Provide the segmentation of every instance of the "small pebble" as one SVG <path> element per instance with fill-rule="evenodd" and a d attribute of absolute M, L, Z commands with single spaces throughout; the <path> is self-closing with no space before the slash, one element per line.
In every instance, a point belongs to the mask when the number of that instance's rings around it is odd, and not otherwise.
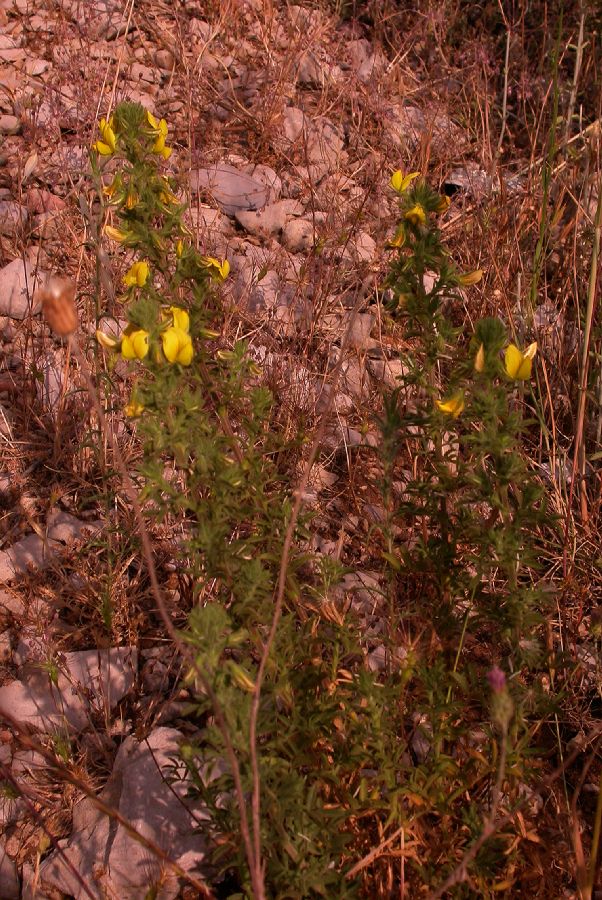
<path fill-rule="evenodd" d="M 155 61 L 157 66 L 162 69 L 171 71 L 174 67 L 175 59 L 173 54 L 171 51 L 164 49 L 156 50 L 155 57 Z"/>
<path fill-rule="evenodd" d="M 0 133 L 10 135 L 17 134 L 21 128 L 20 120 L 14 115 L 5 114 L 0 116 Z"/>

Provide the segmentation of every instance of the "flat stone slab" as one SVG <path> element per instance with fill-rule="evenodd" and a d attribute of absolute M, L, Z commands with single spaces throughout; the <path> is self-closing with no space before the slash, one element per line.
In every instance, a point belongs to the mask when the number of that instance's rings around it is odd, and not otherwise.
<path fill-rule="evenodd" d="M 34 299 L 36 289 L 45 276 L 35 268 L 29 260 L 18 258 L 9 263 L 0 270 L 0 315 L 22 320 L 32 313 L 39 312 L 39 308 Z"/>
<path fill-rule="evenodd" d="M 178 772 L 173 772 L 183 734 L 174 728 L 160 727 L 139 743 L 130 735 L 119 748 L 111 775 L 99 798 L 117 810 L 140 834 L 157 844 L 185 871 L 196 873 L 205 856 L 207 840 L 199 830 L 199 822 L 210 818 L 201 802 L 185 798 L 191 783 L 180 762 Z M 85 799 L 74 807 L 72 837 L 59 842 L 63 853 L 55 851 L 40 865 L 41 882 L 55 887 L 78 900 L 89 900 L 81 885 L 65 862 L 65 857 L 80 874 L 95 898 L 115 897 L 124 900 L 142 900 L 152 894 L 158 900 L 173 900 L 179 893 L 178 879 L 166 865 L 140 843 L 121 825 L 98 810 L 93 800 Z"/>
<path fill-rule="evenodd" d="M 7 583 L 24 574 L 30 569 L 38 570 L 47 566 L 58 551 L 65 545 L 98 532 L 102 526 L 102 522 L 98 521 L 91 522 L 81 521 L 68 513 L 61 511 L 54 511 L 48 517 L 46 529 L 46 539 L 35 533 L 30 534 L 0 553 L 0 583 Z"/>
<path fill-rule="evenodd" d="M 10 716 L 21 726 L 40 731 L 59 732 L 67 728 L 76 732 L 84 729 L 96 711 L 108 712 L 134 685 L 137 669 L 137 649 L 127 647 L 98 650 L 77 651 L 64 654 L 56 682 L 39 665 L 28 665 L 26 674 L 20 679 L 0 687 L 0 715 Z"/>
<path fill-rule="evenodd" d="M 279 190 L 279 180 L 274 172 L 271 179 L 265 171 L 268 167 L 262 166 L 257 178 L 228 163 L 220 162 L 211 166 L 193 170 L 190 175 L 191 188 L 193 192 L 201 191 L 210 194 L 223 212 L 231 216 L 242 210 L 259 210 L 274 199 Z"/>

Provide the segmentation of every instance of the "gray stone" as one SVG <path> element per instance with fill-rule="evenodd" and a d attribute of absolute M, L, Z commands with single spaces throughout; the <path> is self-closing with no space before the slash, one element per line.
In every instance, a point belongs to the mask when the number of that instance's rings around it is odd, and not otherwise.
<path fill-rule="evenodd" d="M 101 521 L 89 522 L 80 521 L 66 513 L 57 511 L 50 514 L 47 521 L 47 530 L 45 539 L 34 533 L 30 534 L 16 542 L 4 551 L 0 551 L 0 583 L 10 581 L 27 572 L 30 567 L 37 569 L 44 568 L 50 562 L 57 551 L 61 549 L 62 545 L 95 533 L 102 527 Z"/>
<path fill-rule="evenodd" d="M 53 540 L 68 544 L 80 539 L 89 537 L 99 532 L 103 526 L 102 520 L 87 521 L 83 521 L 64 511 L 60 510 L 54 510 L 48 515 L 47 522 L 47 536 Z"/>
<path fill-rule="evenodd" d="M 370 81 L 375 73 L 377 61 L 371 43 L 365 39 L 360 39 L 349 42 L 348 47 L 350 58 L 351 67 L 360 82 L 365 83 Z"/>
<path fill-rule="evenodd" d="M 348 249 L 353 259 L 358 262 L 370 262 L 375 258 L 377 246 L 373 238 L 366 232 L 360 232 L 350 243 Z"/>
<path fill-rule="evenodd" d="M 385 125 L 389 138 L 398 143 L 408 144 L 415 149 L 421 146 L 424 140 L 428 139 L 434 152 L 447 155 L 451 144 L 458 153 L 466 143 L 466 134 L 449 117 L 442 113 L 437 111 L 427 114 L 417 107 L 404 105 L 400 103 L 383 110 L 385 120 Z"/>
<path fill-rule="evenodd" d="M 4 900 L 19 900 L 20 896 L 20 887 L 19 878 L 16 866 L 12 859 L 7 854 L 4 845 L 0 842 L 0 897 Z"/>
<path fill-rule="evenodd" d="M 248 233 L 259 236 L 277 236 L 284 228 L 288 220 L 294 216 L 302 215 L 304 211 L 304 205 L 295 199 L 284 199 L 265 206 L 262 210 L 252 211 L 243 210 L 237 212 L 235 216 L 237 220 Z"/>
<path fill-rule="evenodd" d="M 18 117 L 13 115 L 6 114 L 0 116 L 0 133 L 12 135 L 17 134 L 21 128 L 21 123 Z"/>
<path fill-rule="evenodd" d="M 192 192 L 206 192 L 211 195 L 222 211 L 233 216 L 238 210 L 256 210 L 261 209 L 275 197 L 274 188 L 267 184 L 259 177 L 254 177 L 238 169 L 229 163 L 220 162 L 212 166 L 191 171 L 190 179 Z"/>
<path fill-rule="evenodd" d="M 382 383 L 387 388 L 392 390 L 399 386 L 401 379 L 409 373 L 408 367 L 404 365 L 400 359 L 378 359 L 369 357 L 366 362 L 367 368 L 371 376 L 378 382 Z"/>
<path fill-rule="evenodd" d="M 9 236 L 16 235 L 26 225 L 28 218 L 28 213 L 26 207 L 13 200 L 0 200 L 0 233 Z"/>
<path fill-rule="evenodd" d="M 0 588 L 0 614 L 9 614 L 15 616 L 21 616 L 25 610 L 25 604 L 23 599 L 20 595 L 11 592 L 5 589 Z"/>
<path fill-rule="evenodd" d="M 315 54 L 310 50 L 303 54 L 299 64 L 298 75 L 298 80 L 301 85 L 312 87 L 319 87 L 323 86 L 325 79 L 325 72 L 320 62 Z"/>
<path fill-rule="evenodd" d="M 182 763 L 175 772 L 174 765 L 183 736 L 176 728 L 159 727 L 140 743 L 130 736 L 120 746 L 110 778 L 100 795 L 102 800 L 117 809 L 140 834 L 157 844 L 184 870 L 194 873 L 203 861 L 206 853 L 206 840 L 198 830 L 198 822 L 209 818 L 207 810 L 199 800 L 194 801 L 186 796 L 191 783 Z M 179 894 L 178 880 L 174 873 L 122 827 L 99 811 L 91 799 L 84 799 L 74 808 L 72 837 L 61 842 L 62 855 L 55 851 L 41 864 L 40 873 L 43 883 L 51 885 L 79 900 L 86 898 L 83 889 L 65 862 L 65 857 L 82 876 L 92 894 L 99 899 L 110 896 L 133 900 L 143 900 L 155 886 L 157 900 L 172 900 Z M 201 774 L 206 781 L 210 776 L 206 772 Z"/>
<path fill-rule="evenodd" d="M 8 630 L 0 633 L 0 664 L 5 664 L 10 661 L 12 654 L 12 644 L 10 634 Z"/>
<path fill-rule="evenodd" d="M 44 59 L 38 58 L 36 59 L 28 59 L 25 63 L 25 70 L 28 75 L 32 77 L 38 77 L 45 73 L 50 67 L 50 62 Z"/>
<path fill-rule="evenodd" d="M 366 349 L 372 347 L 375 342 L 371 335 L 375 320 L 375 316 L 371 313 L 357 313 L 354 318 L 349 339 L 349 346 L 358 349 Z"/>
<path fill-rule="evenodd" d="M 283 129 L 286 139 L 291 143 L 296 143 L 302 134 L 305 126 L 306 120 L 304 112 L 300 109 L 295 107 L 287 107 L 283 113 Z"/>
<path fill-rule="evenodd" d="M 324 433 L 322 445 L 325 450 L 332 452 L 337 452 L 347 449 L 354 449 L 365 447 L 376 448 L 378 445 L 378 436 L 373 432 L 367 432 L 363 434 L 356 429 L 337 421 L 330 426 Z"/>
<path fill-rule="evenodd" d="M 13 544 L 8 550 L 0 551 L 0 583 L 6 583 L 27 572 L 30 567 L 37 570 L 49 564 L 54 552 L 60 545 L 56 542 L 46 541 L 36 534 L 32 533 Z"/>
<path fill-rule="evenodd" d="M 173 54 L 170 50 L 164 49 L 160 49 L 155 52 L 155 63 L 160 69 L 167 70 L 172 70 L 176 62 Z"/>
<path fill-rule="evenodd" d="M 63 661 L 55 685 L 48 673 L 30 663 L 27 674 L 22 678 L 0 687 L 0 714 L 14 718 L 20 726 L 43 731 L 62 731 L 66 727 L 76 731 L 84 729 L 95 709 L 106 716 L 110 710 L 134 684 L 137 666 L 137 649 L 128 647 L 98 650 L 78 651 L 64 654 Z"/>
<path fill-rule="evenodd" d="M 311 248 L 314 244 L 314 226 L 312 222 L 305 219 L 293 219 L 286 224 L 283 231 L 282 238 L 282 242 L 285 247 L 293 253 L 304 252 Z"/>

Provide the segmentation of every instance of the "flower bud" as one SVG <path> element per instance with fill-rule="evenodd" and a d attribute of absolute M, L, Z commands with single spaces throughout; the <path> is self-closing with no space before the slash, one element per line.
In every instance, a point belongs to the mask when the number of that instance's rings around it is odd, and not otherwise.
<path fill-rule="evenodd" d="M 506 677 L 504 673 L 498 666 L 494 666 L 487 674 L 487 679 L 492 691 L 491 707 L 492 719 L 499 728 L 502 733 L 506 733 L 514 714 L 514 705 L 506 684 Z"/>
<path fill-rule="evenodd" d="M 50 275 L 47 279 L 39 294 L 41 300 L 43 315 L 53 332 L 61 337 L 66 337 L 75 332 L 78 326 L 78 319 L 75 301 L 76 284 L 70 279 L 54 275 Z"/>

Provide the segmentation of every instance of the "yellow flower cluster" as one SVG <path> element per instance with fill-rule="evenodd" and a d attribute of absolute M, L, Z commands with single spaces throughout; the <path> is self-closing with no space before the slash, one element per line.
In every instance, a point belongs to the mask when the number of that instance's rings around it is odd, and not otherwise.
<path fill-rule="evenodd" d="M 201 264 L 207 268 L 211 277 L 221 280 L 225 280 L 230 272 L 230 265 L 228 260 L 219 261 L 218 259 L 208 256 L 201 256 L 200 259 Z"/>
<path fill-rule="evenodd" d="M 145 261 L 140 261 L 133 264 L 123 278 L 123 283 L 128 287 L 143 287 L 147 280 L 149 275 L 149 264 Z"/>
<path fill-rule="evenodd" d="M 161 335 L 163 352 L 167 360 L 171 363 L 178 363 L 187 367 L 191 363 L 193 356 L 193 349 L 192 342 L 189 332 L 189 314 L 183 309 L 172 305 L 164 315 L 167 320 L 171 319 L 171 323 Z"/>
<path fill-rule="evenodd" d="M 412 172 L 405 175 L 401 169 L 394 171 L 390 179 L 389 186 L 401 196 L 406 193 L 412 182 L 420 176 L 421 172 Z M 421 203 L 415 203 L 412 207 L 406 210 L 403 215 L 403 220 L 416 228 L 427 225 L 428 212 Z M 388 243 L 388 247 L 401 248 L 406 242 L 406 233 L 402 222 L 398 227 L 394 236 Z M 451 202 L 449 197 L 442 195 L 433 211 L 440 216 L 447 211 Z"/>
<path fill-rule="evenodd" d="M 532 363 L 537 351 L 537 343 L 533 342 L 522 352 L 513 342 L 506 348 L 504 356 L 504 365 L 505 371 L 509 378 L 516 381 L 524 381 L 530 379 L 532 372 Z M 437 400 L 436 405 L 439 410 L 455 419 L 459 417 L 465 407 L 464 394 L 461 390 L 445 400 Z M 480 344 L 475 357 L 474 370 L 479 373 L 483 373 L 485 366 L 485 350 L 483 344 Z"/>
<path fill-rule="evenodd" d="M 505 368 L 506 372 L 511 379 L 520 381 L 529 380 L 532 370 L 532 363 L 537 351 L 537 343 L 533 342 L 523 352 L 513 344 L 510 344 L 505 351 Z"/>
<path fill-rule="evenodd" d="M 459 417 L 465 407 L 464 395 L 461 390 L 453 395 L 448 399 L 444 401 L 436 401 L 436 405 L 440 411 L 452 416 L 454 419 Z"/>
<path fill-rule="evenodd" d="M 390 182 L 390 186 L 400 195 L 404 193 L 414 179 L 420 176 L 421 172 L 414 172 L 404 175 L 402 170 L 396 170 L 391 177 Z"/>
<path fill-rule="evenodd" d="M 104 118 L 100 119 L 99 128 L 101 139 L 94 142 L 92 146 L 98 153 L 104 156 L 110 156 L 116 151 L 116 136 L 113 129 L 114 123 L 113 116 L 108 121 Z"/>
<path fill-rule="evenodd" d="M 166 161 L 172 153 L 172 149 L 165 144 L 168 132 L 168 125 L 164 118 L 157 120 L 153 114 L 147 111 L 146 116 L 151 134 L 155 139 L 151 152 L 161 155 Z M 92 149 L 103 156 L 110 156 L 116 152 L 117 138 L 114 129 L 114 118 L 110 117 L 107 121 L 104 117 L 100 120 L 99 127 L 101 138 L 92 144 Z"/>
<path fill-rule="evenodd" d="M 151 151 L 162 156 L 166 161 L 170 156 L 173 150 L 165 145 L 168 132 L 168 125 L 164 118 L 158 120 L 148 110 L 146 114 L 148 123 L 156 139 Z"/>
<path fill-rule="evenodd" d="M 160 334 L 163 353 L 166 360 L 172 364 L 177 363 L 184 366 L 190 365 L 194 354 L 192 342 L 189 332 L 189 316 L 186 310 L 175 306 L 171 306 L 162 312 L 164 327 Z M 98 342 L 107 349 L 119 352 L 124 359 L 131 360 L 135 359 L 142 360 L 148 355 L 150 347 L 149 340 L 149 332 L 130 323 L 124 330 L 120 339 L 113 338 L 98 329 L 96 335 Z"/>

